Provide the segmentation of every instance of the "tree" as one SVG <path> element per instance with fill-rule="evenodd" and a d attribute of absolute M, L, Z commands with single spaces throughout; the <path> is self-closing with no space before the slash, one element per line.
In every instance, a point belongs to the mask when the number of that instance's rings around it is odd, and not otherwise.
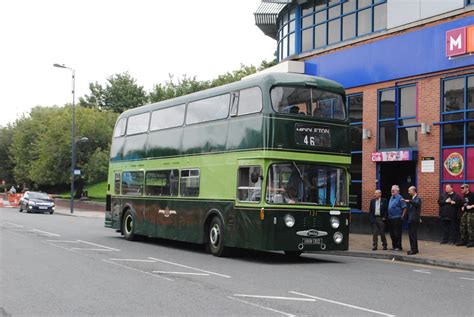
<path fill-rule="evenodd" d="M 126 110 L 146 104 L 148 100 L 147 94 L 142 86 L 139 86 L 134 78 L 129 75 L 127 71 L 123 73 L 110 76 L 107 80 L 105 88 L 100 84 L 98 82 L 90 83 L 89 87 L 91 94 L 79 98 L 79 105 L 89 108 L 94 108 L 100 110 L 110 110 L 114 112 L 120 113 Z"/>
<path fill-rule="evenodd" d="M 13 184 L 14 180 L 13 173 L 14 164 L 10 157 L 10 153 L 9 149 L 11 145 L 14 131 L 12 126 L 10 125 L 6 127 L 0 127 L 0 182 L 3 180 L 6 184 L 6 186 Z M 3 187 L 1 183 L 0 183 L 0 187 Z"/>

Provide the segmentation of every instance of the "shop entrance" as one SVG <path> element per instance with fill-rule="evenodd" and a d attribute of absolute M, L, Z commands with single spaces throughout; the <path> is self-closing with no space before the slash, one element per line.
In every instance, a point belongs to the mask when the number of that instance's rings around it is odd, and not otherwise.
<path fill-rule="evenodd" d="M 391 185 L 398 185 L 400 188 L 400 193 L 403 197 L 408 198 L 408 188 L 411 186 L 416 186 L 416 171 L 417 161 L 405 161 L 403 162 L 387 162 L 379 163 L 379 174 L 380 188 L 382 192 L 382 197 L 389 199 L 391 195 Z"/>

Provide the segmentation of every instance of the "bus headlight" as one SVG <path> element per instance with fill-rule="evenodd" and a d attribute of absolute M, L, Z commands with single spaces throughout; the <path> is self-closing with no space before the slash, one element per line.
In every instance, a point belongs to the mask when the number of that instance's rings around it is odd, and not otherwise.
<path fill-rule="evenodd" d="M 343 234 L 340 232 L 336 232 L 335 234 L 334 232 L 333 238 L 335 243 L 338 244 L 342 243 L 343 239 Z"/>
<path fill-rule="evenodd" d="M 289 214 L 287 214 L 286 216 L 285 214 L 284 221 L 285 225 L 290 228 L 294 226 L 295 222 L 295 220 L 293 216 Z"/>
<path fill-rule="evenodd" d="M 330 221 L 332 228 L 337 229 L 340 225 L 340 223 L 339 218 L 335 217 L 331 217 L 330 220 Z"/>

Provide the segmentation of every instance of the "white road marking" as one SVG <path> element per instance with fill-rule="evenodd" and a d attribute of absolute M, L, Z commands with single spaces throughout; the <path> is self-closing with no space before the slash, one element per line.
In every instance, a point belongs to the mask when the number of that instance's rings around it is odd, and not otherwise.
<path fill-rule="evenodd" d="M 62 235 L 57 234 L 44 231 L 37 229 L 28 230 L 31 232 L 35 232 L 45 234 L 51 236 L 59 237 Z"/>
<path fill-rule="evenodd" d="M 8 222 L 3 222 L 2 225 L 7 225 L 12 226 L 16 228 L 23 228 L 24 226 L 19 224 Z"/>
<path fill-rule="evenodd" d="M 80 243 L 79 241 L 75 240 L 44 240 L 48 242 L 63 243 Z"/>
<path fill-rule="evenodd" d="M 311 298 L 318 300 L 327 302 L 343 306 L 360 310 L 377 314 L 385 316 L 394 317 L 395 315 L 385 313 L 365 308 L 353 305 L 340 302 L 323 298 L 310 295 L 293 291 L 288 292 L 290 293 Z"/>
<path fill-rule="evenodd" d="M 149 259 L 164 263 L 165 263 L 177 266 L 194 270 L 209 274 L 218 276 L 226 278 L 231 278 L 231 276 L 225 275 L 218 273 L 213 272 L 200 269 L 188 266 L 173 262 L 162 260 L 151 257 L 149 257 Z"/>
<path fill-rule="evenodd" d="M 77 240 L 77 241 L 87 244 L 102 248 L 109 249 L 115 251 L 121 251 L 118 249 L 109 247 L 93 243 L 81 240 Z"/>
<path fill-rule="evenodd" d="M 253 303 L 237 298 L 231 297 L 232 296 L 227 296 L 227 298 L 244 303 L 248 305 L 254 306 L 259 308 L 274 312 L 280 314 L 290 317 L 295 317 L 295 315 L 291 314 L 281 311 L 271 308 L 257 304 Z"/>
<path fill-rule="evenodd" d="M 412 270 L 415 272 L 425 274 L 431 274 L 431 272 L 426 270 Z"/>
<path fill-rule="evenodd" d="M 108 251 L 106 252 L 115 251 L 110 249 L 96 248 L 71 248 L 71 250 L 75 250 L 92 251 Z"/>
<path fill-rule="evenodd" d="M 256 295 L 236 294 L 235 294 L 232 296 L 239 297 L 254 298 L 269 299 L 288 300 L 299 301 L 303 301 L 314 302 L 317 300 L 315 299 L 308 298 L 294 297 L 288 297 L 276 296 Z"/>
<path fill-rule="evenodd" d="M 152 273 L 165 274 L 182 275 L 193 275 L 204 276 L 208 276 L 211 275 L 207 273 L 203 273 L 185 272 L 181 272 L 163 271 L 152 271 Z"/>
<path fill-rule="evenodd" d="M 113 258 L 108 259 L 111 261 L 123 261 L 138 262 L 155 263 L 157 262 L 153 260 L 141 259 L 127 259 Z"/>
<path fill-rule="evenodd" d="M 173 280 L 156 274 L 154 274 L 144 271 L 127 266 L 119 263 L 103 259 L 104 262 L 118 266 L 125 268 L 147 275 L 162 279 L 169 281 L 175 281 Z"/>
<path fill-rule="evenodd" d="M 474 278 L 471 278 L 461 277 L 458 279 L 467 280 L 474 281 Z"/>

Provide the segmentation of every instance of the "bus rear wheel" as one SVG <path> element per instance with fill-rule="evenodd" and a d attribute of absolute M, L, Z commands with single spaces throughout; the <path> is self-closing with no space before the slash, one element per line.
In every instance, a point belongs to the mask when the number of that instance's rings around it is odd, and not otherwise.
<path fill-rule="evenodd" d="M 226 250 L 224 246 L 224 228 L 223 223 L 220 217 L 216 216 L 211 220 L 209 225 L 208 234 L 208 247 L 212 255 L 220 257 L 225 256 Z"/>
<path fill-rule="evenodd" d="M 122 232 L 126 240 L 133 241 L 137 239 L 137 237 L 135 233 L 135 218 L 133 214 L 130 210 L 127 210 L 124 215 L 122 223 Z"/>

